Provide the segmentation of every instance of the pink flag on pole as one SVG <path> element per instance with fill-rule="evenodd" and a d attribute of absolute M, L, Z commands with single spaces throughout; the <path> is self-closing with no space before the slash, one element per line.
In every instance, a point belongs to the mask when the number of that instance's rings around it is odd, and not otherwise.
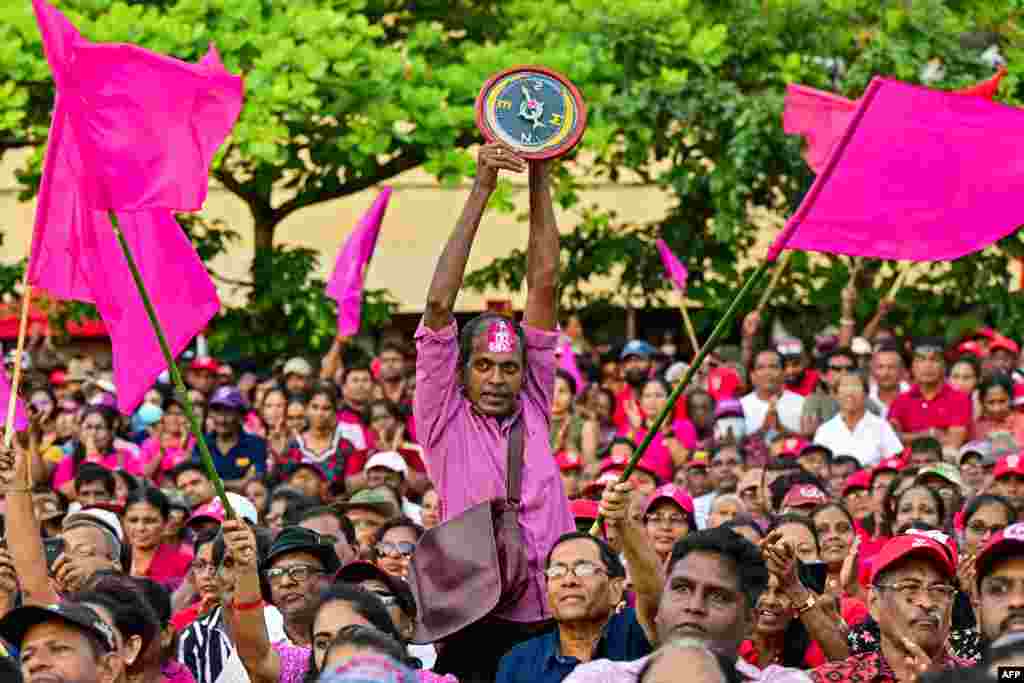
<path fill-rule="evenodd" d="M 768 252 L 771 261 L 785 248 L 897 260 L 951 260 L 981 249 L 1024 225 L 1024 208 L 1018 199 L 1024 195 L 1024 162 L 1006 150 L 1024 150 L 1024 111 L 986 99 L 933 90 L 879 77 L 871 82 L 850 123 L 812 187 Z"/>
<path fill-rule="evenodd" d="M 6 420 L 7 413 L 12 396 L 10 380 L 1 364 L 0 367 L 0 409 L 2 409 L 2 419 Z M 16 402 L 15 407 L 15 416 L 14 427 L 15 431 L 24 431 L 29 425 L 24 403 L 20 398 L 14 397 Z"/>
<path fill-rule="evenodd" d="M 578 366 L 575 353 L 568 339 L 564 337 L 560 341 L 558 349 L 559 355 L 559 367 L 573 377 L 576 383 L 576 394 L 578 395 L 582 393 L 587 385 L 583 375 Z"/>
<path fill-rule="evenodd" d="M 815 173 L 820 173 L 835 145 L 849 124 L 859 102 L 827 92 L 791 83 L 787 88 L 783 117 L 784 133 L 804 136 L 806 146 L 803 153 L 805 161 Z M 1000 81 L 1007 73 L 1006 68 L 1000 68 L 992 78 L 970 87 L 952 92 L 956 94 L 992 98 L 998 89 Z"/>
<path fill-rule="evenodd" d="M 129 414 L 167 366 L 106 212 L 116 210 L 121 229 L 132 250 L 173 354 L 179 354 L 220 308 L 215 287 L 171 212 L 199 210 L 207 194 L 209 165 L 216 150 L 231 129 L 242 107 L 242 80 L 226 71 L 213 47 L 199 64 L 189 64 L 130 45 L 98 44 L 85 40 L 64 16 L 44 0 L 33 1 L 46 55 L 58 89 L 39 195 L 29 269 L 29 282 L 57 297 L 95 303 L 111 335 L 119 409 Z"/>
<path fill-rule="evenodd" d="M 656 243 L 663 264 L 669 276 L 681 293 L 685 295 L 687 287 L 688 271 L 679 259 L 674 254 L 670 249 L 664 240 L 659 238 Z"/>
<path fill-rule="evenodd" d="M 384 187 L 378 195 L 374 203 L 361 219 L 359 223 L 344 243 L 338 254 L 335 267 L 326 288 L 326 295 L 338 302 L 338 335 L 348 337 L 355 335 L 360 328 L 362 294 L 365 278 L 365 272 L 376 246 L 384 214 L 387 208 L 392 192 L 391 187 Z"/>

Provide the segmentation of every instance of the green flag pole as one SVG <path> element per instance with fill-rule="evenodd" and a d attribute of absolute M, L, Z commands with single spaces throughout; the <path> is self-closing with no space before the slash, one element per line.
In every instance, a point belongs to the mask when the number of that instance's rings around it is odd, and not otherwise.
<path fill-rule="evenodd" d="M 680 382 L 672 391 L 665 406 L 648 431 L 646 436 L 634 453 L 619 479 L 619 484 L 628 481 L 641 458 L 667 418 L 673 411 L 676 403 L 705 359 L 710 353 L 735 317 L 740 306 L 774 261 L 765 259 L 758 267 L 741 288 L 686 371 Z M 590 535 L 597 537 L 600 533 L 602 518 L 599 514 L 590 530 Z"/>
<path fill-rule="evenodd" d="M 149 320 L 155 332 L 177 395 L 181 403 L 200 451 L 200 459 L 203 467 L 214 486 L 217 495 L 221 500 L 226 516 L 233 519 L 236 515 L 227 498 L 223 482 L 217 472 L 202 432 L 202 428 L 191 401 L 188 396 L 188 392 L 155 310 L 130 249 L 120 229 L 116 214 L 112 211 L 107 211 L 119 245 L 127 261 L 131 274 L 139 293 Z"/>

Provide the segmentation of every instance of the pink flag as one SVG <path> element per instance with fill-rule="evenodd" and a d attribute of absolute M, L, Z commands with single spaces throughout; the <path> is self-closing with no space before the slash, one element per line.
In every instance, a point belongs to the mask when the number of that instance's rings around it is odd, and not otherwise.
<path fill-rule="evenodd" d="M 576 383 L 576 395 L 582 394 L 586 386 L 586 382 L 578 366 L 575 353 L 568 339 L 564 337 L 560 342 L 558 350 L 559 356 L 559 367 L 573 377 Z"/>
<path fill-rule="evenodd" d="M 806 197 L 770 249 L 768 259 L 773 260 L 786 248 L 898 260 L 951 260 L 981 249 L 1024 225 L 1024 208 L 1018 199 L 1024 195 L 1024 166 L 1011 151 L 1024 149 L 1024 111 L 985 99 L 938 91 L 881 78 L 872 80 L 850 123 Z"/>
<path fill-rule="evenodd" d="M 348 337 L 355 335 L 359 330 L 361 315 L 361 302 L 366 270 L 375 249 L 382 222 L 392 191 L 391 187 L 385 187 L 378 195 L 374 203 L 347 239 L 339 252 L 334 270 L 326 288 L 326 295 L 338 302 L 338 335 Z"/>
<path fill-rule="evenodd" d="M 659 238 L 656 243 L 663 264 L 669 276 L 682 294 L 686 294 L 688 275 L 688 271 L 670 249 L 665 241 Z"/>
<path fill-rule="evenodd" d="M 241 111 L 242 81 L 225 70 L 213 47 L 198 65 L 188 64 L 132 46 L 92 43 L 84 39 L 63 15 L 43 0 L 33 0 L 46 54 L 58 89 L 40 189 L 29 269 L 30 282 L 57 297 L 95 303 L 111 335 L 119 409 L 129 414 L 166 365 L 124 258 L 116 242 L 107 210 L 116 210 L 123 233 L 132 250 L 174 355 L 179 354 L 220 308 L 214 285 L 171 212 L 199 210 L 207 192 L 209 162 Z"/>
<path fill-rule="evenodd" d="M 2 413 L 0 413 L 0 420 L 6 421 L 7 413 L 10 404 L 11 396 L 11 385 L 8 377 L 2 365 L 0 365 L 0 409 L 2 409 Z M 19 398 L 15 397 L 15 416 L 14 427 L 15 431 L 22 431 L 26 429 L 29 423 L 23 401 Z"/>
<path fill-rule="evenodd" d="M 806 145 L 803 154 L 805 160 L 815 173 L 820 173 L 833 149 L 847 127 L 859 103 L 834 94 L 795 84 L 787 86 L 783 117 L 784 133 L 803 135 Z M 970 87 L 952 92 L 956 94 L 992 98 L 997 90 L 1000 82 L 1007 72 L 1002 66 L 992 78 Z"/>

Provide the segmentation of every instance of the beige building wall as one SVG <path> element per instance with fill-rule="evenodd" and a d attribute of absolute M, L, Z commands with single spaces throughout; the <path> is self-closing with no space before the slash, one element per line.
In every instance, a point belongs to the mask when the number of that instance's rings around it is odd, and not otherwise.
<path fill-rule="evenodd" d="M 392 180 L 394 191 L 367 279 L 368 288 L 386 288 L 400 301 L 400 313 L 421 312 L 434 265 L 469 193 L 469 185 L 447 189 L 421 170 L 412 170 Z M 320 274 L 325 280 L 331 272 L 340 245 L 372 203 L 379 187 L 343 199 L 319 204 L 294 213 L 278 226 L 275 242 L 309 247 L 321 253 Z M 246 206 L 232 194 L 215 185 L 211 187 L 203 214 L 210 219 L 221 219 L 242 238 L 211 265 L 225 279 L 247 280 L 253 245 L 252 220 Z M 515 179 L 515 212 L 504 214 L 491 210 L 484 219 L 468 265 L 469 272 L 517 249 L 526 249 L 527 225 L 516 218 L 528 211 L 528 195 L 524 177 Z M 23 160 L 23 153 L 8 153 L 0 162 L 0 231 L 4 236 L 1 260 L 14 263 L 26 254 L 34 218 L 34 202 L 19 202 L 14 170 Z M 598 204 L 604 208 L 616 211 L 623 222 L 645 222 L 660 219 L 669 209 L 670 197 L 656 186 L 628 182 L 589 185 L 584 192 L 582 205 Z M 484 310 L 488 299 L 512 299 L 515 309 L 522 309 L 526 293 L 491 292 L 480 294 L 465 291 L 456 303 L 459 311 Z M 237 305 L 243 301 L 245 291 L 217 281 L 223 301 Z M 579 220 L 577 213 L 558 212 L 559 227 L 569 231 Z"/>

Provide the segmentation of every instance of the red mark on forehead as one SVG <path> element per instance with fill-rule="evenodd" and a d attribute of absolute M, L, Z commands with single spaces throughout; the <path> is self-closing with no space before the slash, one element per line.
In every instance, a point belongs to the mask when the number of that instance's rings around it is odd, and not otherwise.
<path fill-rule="evenodd" d="M 486 351 L 493 353 L 515 353 L 518 349 L 518 338 L 511 324 L 504 320 L 495 320 L 488 325 L 486 337 L 487 342 Z"/>

